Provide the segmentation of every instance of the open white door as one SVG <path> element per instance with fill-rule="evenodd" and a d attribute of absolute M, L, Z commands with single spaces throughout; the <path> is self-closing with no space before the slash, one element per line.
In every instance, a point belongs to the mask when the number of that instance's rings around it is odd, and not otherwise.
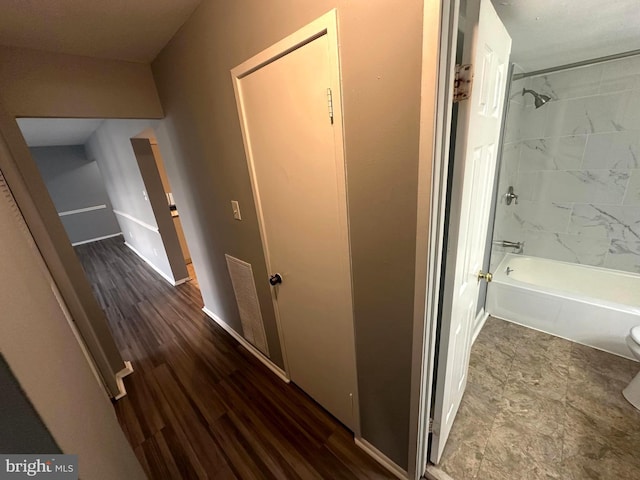
<path fill-rule="evenodd" d="M 459 121 L 467 123 L 462 125 L 463 138 L 458 137 L 456 161 L 457 186 L 455 182 L 452 197 L 444 306 L 440 337 L 433 417 L 433 432 L 430 459 L 434 464 L 439 462 L 466 386 L 472 330 L 479 294 L 480 271 L 483 261 L 502 118 L 511 40 L 489 0 L 480 0 L 478 24 L 468 31 L 472 36 L 472 59 L 474 75 L 471 98 L 460 104 Z"/>

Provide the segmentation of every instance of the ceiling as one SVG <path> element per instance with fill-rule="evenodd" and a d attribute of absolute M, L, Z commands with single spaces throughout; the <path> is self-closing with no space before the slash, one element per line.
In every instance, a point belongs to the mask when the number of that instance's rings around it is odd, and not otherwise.
<path fill-rule="evenodd" d="M 153 60 L 202 0 L 1 0 L 0 44 L 63 53 L 147 63 Z M 501 0 L 491 0 L 513 39 L 512 60 L 526 71 L 532 71 L 633 50 L 640 49 L 640 10 L 637 0 Z"/>
<path fill-rule="evenodd" d="M 640 49 L 640 6 L 638 0 L 491 0 L 498 14 L 505 25 L 513 40 L 511 60 L 519 65 L 527 72 L 563 65 L 629 51 Z"/>
<path fill-rule="evenodd" d="M 97 128 L 101 125 L 103 119 L 53 119 L 31 118 L 19 118 L 17 122 L 29 147 L 49 146 L 78 145 L 83 145 Z"/>
<path fill-rule="evenodd" d="M 196 8 L 201 0 L 2 0 L 0 20 L 0 45 L 28 48 L 77 55 L 147 63 L 152 61 Z"/>

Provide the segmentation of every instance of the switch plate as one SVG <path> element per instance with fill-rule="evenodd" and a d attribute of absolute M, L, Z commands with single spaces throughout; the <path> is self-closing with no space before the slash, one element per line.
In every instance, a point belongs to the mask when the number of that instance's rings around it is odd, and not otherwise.
<path fill-rule="evenodd" d="M 233 215 L 234 219 L 239 220 L 241 220 L 241 215 L 238 201 L 232 200 L 231 202 L 233 213 Z"/>

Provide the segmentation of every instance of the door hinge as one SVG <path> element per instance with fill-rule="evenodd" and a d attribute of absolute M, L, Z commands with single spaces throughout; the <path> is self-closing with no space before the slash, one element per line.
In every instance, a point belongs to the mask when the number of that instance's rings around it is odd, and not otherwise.
<path fill-rule="evenodd" d="M 331 124 L 333 125 L 334 121 L 333 105 L 332 92 L 331 88 L 327 88 L 327 89 L 328 111 Z"/>
<path fill-rule="evenodd" d="M 433 433 L 433 418 L 429 418 L 428 427 L 428 433 Z"/>
<path fill-rule="evenodd" d="M 454 90 L 453 95 L 453 103 L 470 98 L 472 82 L 471 64 L 465 64 L 463 65 L 457 64 L 455 68 Z"/>

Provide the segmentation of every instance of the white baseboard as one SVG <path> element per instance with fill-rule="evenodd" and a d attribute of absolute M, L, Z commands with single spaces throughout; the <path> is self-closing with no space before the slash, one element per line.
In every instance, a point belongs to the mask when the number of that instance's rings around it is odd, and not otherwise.
<path fill-rule="evenodd" d="M 356 445 L 364 451 L 371 457 L 384 467 L 397 478 L 401 480 L 408 480 L 408 472 L 404 470 L 396 464 L 384 454 L 364 439 L 356 437 L 354 440 Z"/>
<path fill-rule="evenodd" d="M 178 280 L 174 282 L 174 286 L 177 286 L 187 282 L 191 280 L 191 277 L 185 277 L 185 278 Z"/>
<path fill-rule="evenodd" d="M 127 393 L 124 385 L 123 378 L 129 375 L 134 372 L 132 365 L 130 361 L 124 361 L 125 367 L 120 371 L 116 373 L 116 381 L 119 391 L 119 393 L 113 398 L 116 400 L 123 398 Z"/>
<path fill-rule="evenodd" d="M 486 321 L 489 316 L 489 312 L 485 312 L 483 307 L 476 317 L 475 322 L 475 329 L 473 333 L 472 340 L 472 345 L 475 341 Z"/>
<path fill-rule="evenodd" d="M 125 240 L 124 244 L 146 263 L 164 279 L 173 286 L 177 285 L 176 281 L 171 277 L 163 272 L 148 259 L 140 253 L 137 249 L 127 242 Z"/>
<path fill-rule="evenodd" d="M 97 237 L 82 241 L 78 242 L 74 242 L 70 245 L 75 246 L 76 246 L 99 241 L 111 238 L 122 235 L 122 231 L 117 233 L 99 237 Z"/>
<path fill-rule="evenodd" d="M 113 209 L 114 214 L 121 217 L 125 218 L 143 227 L 144 228 L 156 233 L 159 233 L 159 228 L 156 226 L 147 223 L 132 216 L 128 214 L 115 209 Z"/>
<path fill-rule="evenodd" d="M 287 373 L 271 361 L 261 352 L 210 310 L 205 306 L 201 310 L 219 325 L 262 363 L 281 379 L 286 383 L 290 383 L 290 379 L 287 374 Z"/>
<path fill-rule="evenodd" d="M 445 472 L 441 470 L 435 465 L 428 465 L 425 474 L 425 478 L 429 480 L 455 480 Z"/>
<path fill-rule="evenodd" d="M 59 217 L 65 216 L 83 213 L 99 210 L 108 208 L 106 204 L 100 204 L 102 205 L 97 205 L 89 207 L 71 210 L 68 211 L 58 212 Z"/>

